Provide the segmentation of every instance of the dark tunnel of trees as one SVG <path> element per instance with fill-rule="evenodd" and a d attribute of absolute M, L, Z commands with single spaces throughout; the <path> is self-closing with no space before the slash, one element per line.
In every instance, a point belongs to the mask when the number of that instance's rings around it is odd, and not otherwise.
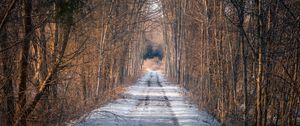
<path fill-rule="evenodd" d="M 165 76 L 188 91 L 188 96 L 197 107 L 210 113 L 223 125 L 253 125 L 262 126 L 273 125 L 288 126 L 300 125 L 300 8 L 300 0 L 0 0 L 0 126 L 62 125 L 88 112 L 117 98 L 124 88 L 135 81 L 143 72 L 144 60 L 155 58 L 159 60 L 165 58 L 163 62 L 158 61 L 150 67 L 159 67 Z"/>

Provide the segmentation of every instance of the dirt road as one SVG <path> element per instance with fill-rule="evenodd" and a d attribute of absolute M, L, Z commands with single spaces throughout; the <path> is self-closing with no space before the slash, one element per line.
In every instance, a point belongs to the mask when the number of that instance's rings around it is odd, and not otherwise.
<path fill-rule="evenodd" d="M 75 125 L 79 126 L 187 126 L 220 125 L 217 121 L 205 112 L 201 112 L 193 105 L 183 96 L 181 95 L 182 89 L 175 85 L 169 83 L 163 76 L 163 75 L 154 71 L 150 71 L 138 80 L 136 84 L 128 88 L 127 92 L 124 94 L 124 98 L 115 101 L 105 106 L 100 108 L 93 111 L 87 116 L 82 120 Z"/>

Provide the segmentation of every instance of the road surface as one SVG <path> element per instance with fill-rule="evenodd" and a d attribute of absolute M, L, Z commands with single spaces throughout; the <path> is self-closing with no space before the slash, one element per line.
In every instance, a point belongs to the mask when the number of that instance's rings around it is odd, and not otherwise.
<path fill-rule="evenodd" d="M 128 88 L 123 98 L 117 100 L 105 106 L 100 108 L 93 111 L 87 115 L 82 119 L 75 124 L 77 126 L 201 126 L 205 125 L 209 126 L 220 125 L 217 121 L 205 112 L 201 112 L 184 97 L 181 92 L 184 91 L 177 86 L 169 83 L 160 73 L 154 71 L 150 71 L 138 80 L 136 84 Z"/>

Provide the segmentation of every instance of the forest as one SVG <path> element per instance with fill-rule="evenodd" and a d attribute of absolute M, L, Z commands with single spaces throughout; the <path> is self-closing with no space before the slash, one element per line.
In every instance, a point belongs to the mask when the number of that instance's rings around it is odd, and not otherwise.
<path fill-rule="evenodd" d="M 143 66 L 146 60 L 156 57 L 161 60 L 162 70 L 165 76 L 175 84 L 187 90 L 187 96 L 199 109 L 207 112 L 215 118 L 223 125 L 255 125 L 259 126 L 276 125 L 300 125 L 300 0 L 0 0 L 0 125 L 7 126 L 56 125 L 64 125 L 71 120 L 75 119 L 92 110 L 110 102 L 119 97 L 122 92 L 144 74 Z"/>

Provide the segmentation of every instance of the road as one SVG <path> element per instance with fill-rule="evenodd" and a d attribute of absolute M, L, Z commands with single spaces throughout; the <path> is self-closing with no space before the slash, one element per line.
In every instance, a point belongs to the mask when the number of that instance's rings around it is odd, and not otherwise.
<path fill-rule="evenodd" d="M 171 84 L 165 79 L 163 75 L 159 73 L 154 71 L 150 71 L 138 80 L 135 85 L 129 87 L 124 95 L 124 97 L 113 102 L 105 106 L 95 110 L 85 116 L 86 117 L 75 124 L 77 126 L 201 126 L 205 125 L 209 126 L 220 125 L 217 121 L 208 114 L 206 112 L 200 111 L 194 105 L 190 103 L 186 97 L 182 95 L 183 90 L 179 87 L 173 84 Z"/>

